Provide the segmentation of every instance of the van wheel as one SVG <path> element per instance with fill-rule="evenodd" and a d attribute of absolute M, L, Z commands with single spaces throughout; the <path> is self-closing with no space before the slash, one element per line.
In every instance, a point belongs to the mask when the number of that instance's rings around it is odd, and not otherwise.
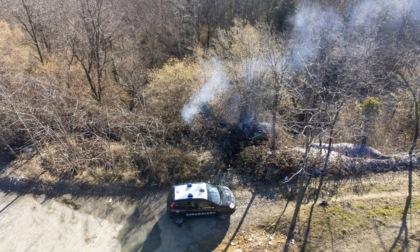
<path fill-rule="evenodd" d="M 227 214 L 223 213 L 219 213 L 218 217 L 219 219 L 224 221 L 228 219 L 229 219 L 230 216 Z"/>
<path fill-rule="evenodd" d="M 176 216 L 174 219 L 174 223 L 178 225 L 180 225 L 184 222 L 184 218 L 181 216 Z"/>

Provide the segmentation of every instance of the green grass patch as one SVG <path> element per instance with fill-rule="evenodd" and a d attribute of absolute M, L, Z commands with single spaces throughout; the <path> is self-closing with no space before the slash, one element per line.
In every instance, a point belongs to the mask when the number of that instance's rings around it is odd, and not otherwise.
<path fill-rule="evenodd" d="M 360 209 L 365 209 L 365 204 L 361 202 L 356 202 L 355 204 L 355 208 L 356 207 Z"/>
<path fill-rule="evenodd" d="M 366 212 L 368 216 L 376 218 L 379 217 L 387 217 L 385 218 L 393 217 L 397 217 L 402 216 L 404 209 L 404 202 L 400 201 L 396 202 L 392 203 L 394 204 L 387 203 L 383 204 L 379 204 L 371 206 L 370 207 Z"/>
<path fill-rule="evenodd" d="M 356 236 L 365 230 L 374 229 L 376 221 L 382 221 L 391 223 L 400 219 L 403 213 L 405 201 L 404 197 L 392 199 L 376 198 L 378 199 L 362 198 L 355 200 L 329 202 L 328 207 L 315 206 L 315 208 L 311 223 L 310 243 L 313 244 L 315 252 L 320 250 L 319 244 L 329 244 L 328 242 L 332 240 L 341 240 Z M 301 233 L 297 241 L 303 239 L 308 219 L 311 203 L 302 208 L 300 217 Z M 413 198 L 412 209 L 419 209 L 420 205 L 420 200 Z M 311 250 L 310 245 L 307 249 Z"/>
<path fill-rule="evenodd" d="M 394 238 L 392 232 L 383 230 L 397 230 L 400 223 L 406 201 L 406 188 L 403 184 L 405 174 L 391 179 L 391 175 L 398 175 L 393 173 L 363 180 L 355 182 L 353 181 L 332 181 L 326 185 L 325 192 L 330 192 L 332 187 L 336 188 L 333 194 L 324 193 L 331 198 L 322 198 L 329 204 L 326 206 L 315 205 L 313 214 L 311 220 L 311 227 L 307 251 L 331 251 L 331 244 L 349 243 L 354 244 L 355 242 L 365 245 L 363 236 L 375 234 L 379 232 L 384 235 L 384 239 L 388 237 Z M 299 221 L 296 228 L 295 240 L 299 248 L 303 241 L 312 205 L 312 201 L 307 204 L 302 206 L 299 217 Z M 287 234 L 293 212 L 293 205 L 291 205 L 286 214 L 281 220 L 275 231 L 283 235 Z M 411 213 L 414 219 L 420 216 L 420 198 L 417 196 L 413 196 L 411 204 Z M 273 230 L 273 225 L 277 220 L 273 215 L 264 219 L 264 224 L 259 227 L 267 232 Z M 363 194 L 355 195 L 353 190 L 356 183 L 362 184 L 365 189 Z M 370 241 L 369 246 L 373 244 L 378 245 L 377 235 Z M 387 241 L 387 246 L 392 246 Z"/>

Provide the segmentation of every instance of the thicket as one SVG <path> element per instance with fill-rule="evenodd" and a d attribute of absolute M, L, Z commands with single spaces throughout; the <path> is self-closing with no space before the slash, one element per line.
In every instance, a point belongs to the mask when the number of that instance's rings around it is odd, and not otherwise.
<path fill-rule="evenodd" d="M 388 39 L 387 27 L 380 27 L 381 31 L 369 33 L 364 26 L 348 32 L 345 42 L 337 27 L 321 26 L 313 28 L 325 33 L 329 29 L 338 33 L 327 36 L 314 37 L 298 22 L 302 15 L 313 18 L 331 7 L 346 20 L 346 2 L 320 1 L 320 5 L 312 5 L 313 12 L 301 14 L 307 7 L 298 1 L 249 1 L 248 6 L 238 1 L 110 1 L 3 1 L 0 25 L 0 143 L 2 156 L 17 158 L 24 152 L 33 153 L 43 168 L 54 176 L 92 183 L 103 181 L 144 184 L 164 184 L 205 178 L 231 168 L 264 179 L 280 179 L 299 170 L 303 163 L 302 154 L 292 151 L 293 147 L 304 147 L 306 137 L 313 142 L 328 142 L 330 135 L 334 142 L 366 143 L 385 153 L 405 151 L 409 147 L 413 128 L 413 105 L 407 97 L 410 91 L 401 83 L 401 76 L 408 78 L 415 89 L 419 78 L 418 43 L 405 45 L 406 50 L 396 47 L 398 38 Z M 418 35 L 418 28 L 405 32 L 407 41 Z M 366 116 L 370 101 L 374 102 L 375 116 Z M 313 160 L 311 166 L 323 163 Z M 302 37 L 305 32 L 312 42 Z M 314 49 L 312 44 L 321 41 Z"/>

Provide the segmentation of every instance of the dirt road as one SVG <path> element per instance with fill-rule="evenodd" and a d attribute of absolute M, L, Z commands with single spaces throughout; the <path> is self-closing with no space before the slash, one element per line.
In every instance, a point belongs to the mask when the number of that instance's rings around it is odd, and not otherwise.
<path fill-rule="evenodd" d="M 35 251 L 97 251 L 158 252 L 217 251 L 232 252 L 239 248 L 243 251 L 281 251 L 284 237 L 267 233 L 262 225 L 272 225 L 279 220 L 287 202 L 281 194 L 289 188 L 263 184 L 242 187 L 240 182 L 225 181 L 225 185 L 233 186 L 238 208 L 228 221 L 224 222 L 214 218 L 189 219 L 180 227 L 174 224 L 165 213 L 166 198 L 169 187 L 158 187 L 143 189 L 126 189 L 116 186 L 98 185 L 87 188 L 66 183 L 44 184 L 33 183 L 20 179 L 0 176 L 0 251 L 12 252 Z M 387 205 L 398 200 L 404 203 L 406 174 L 392 174 L 386 175 L 378 175 L 364 181 L 357 180 L 346 182 L 353 193 L 337 195 L 330 199 L 346 207 L 338 209 L 345 215 L 346 211 L 357 212 L 372 201 L 385 205 L 381 212 L 388 219 Z M 341 251 L 374 251 L 386 241 L 384 246 L 388 248 L 398 230 L 400 219 L 389 223 L 382 222 L 377 228 L 376 221 L 371 229 L 370 225 L 371 217 L 362 223 L 366 230 L 349 234 L 345 239 L 332 239 L 334 243 L 323 242 L 326 251 L 335 251 L 334 247 Z M 413 204 L 411 225 L 413 246 L 417 246 L 417 240 L 420 241 L 420 223 L 417 218 L 420 214 L 419 203 L 414 199 Z M 366 248 L 365 236 L 371 237 L 370 249 Z M 419 184 L 419 176 L 415 175 L 415 185 Z M 294 203 L 290 203 L 288 209 L 289 215 Z M 419 194 L 417 190 L 414 195 L 417 200 Z M 331 188 L 336 181 L 331 181 Z"/>
<path fill-rule="evenodd" d="M 247 203 L 260 204 L 249 190 L 237 190 L 239 206 L 237 211 L 229 221 L 221 221 L 216 218 L 194 219 L 189 219 L 180 227 L 174 224 L 165 213 L 166 189 L 152 191 L 135 198 L 95 197 L 75 197 L 69 194 L 53 198 L 49 198 L 44 195 L 21 194 L 6 191 L 0 192 L 0 237 L 1 251 L 146 251 L 162 251 L 213 251 L 220 245 L 223 239 L 231 237 L 238 229 L 239 224 L 245 226 L 244 222 L 240 223 L 245 212 L 254 211 L 247 207 Z M 270 204 L 265 198 L 264 204 Z"/>
<path fill-rule="evenodd" d="M 118 224 L 81 212 L 54 199 L 47 199 L 43 196 L 21 195 L 14 193 L 0 192 L 0 243 L 3 251 L 119 251 L 121 247 L 117 239 L 118 231 L 120 228 Z"/>
<path fill-rule="evenodd" d="M 247 226 L 253 225 L 260 220 L 254 216 L 269 215 L 274 211 L 280 212 L 281 205 L 276 199 L 277 192 L 273 189 L 264 192 L 256 190 L 252 191 L 248 188 L 242 189 L 236 186 L 235 192 L 237 203 L 237 210 L 231 217 L 229 221 L 221 221 L 216 218 L 189 219 L 180 227 L 174 224 L 165 213 L 166 198 L 169 187 L 159 187 L 144 189 L 123 189 L 119 187 L 99 185 L 86 189 L 63 182 L 56 182 L 52 184 L 40 184 L 20 179 L 21 175 L 9 167 L 9 172 L 0 172 L 0 251 L 14 252 L 27 251 L 139 251 L 147 252 L 184 251 L 213 251 L 232 250 L 236 247 L 230 245 L 230 241 Z M 228 179 L 227 184 L 232 183 L 232 179 Z M 260 209 L 261 204 L 266 207 Z"/>

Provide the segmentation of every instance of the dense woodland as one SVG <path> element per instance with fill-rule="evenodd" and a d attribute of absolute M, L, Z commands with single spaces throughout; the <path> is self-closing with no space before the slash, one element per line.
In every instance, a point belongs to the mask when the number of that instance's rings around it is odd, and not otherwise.
<path fill-rule="evenodd" d="M 120 183 L 128 185 L 168 184 L 210 178 L 216 174 L 230 173 L 247 174 L 262 180 L 282 180 L 286 177 L 297 181 L 296 208 L 288 233 L 285 252 L 293 236 L 298 214 L 310 177 L 321 176 L 318 194 L 325 174 L 345 175 L 350 172 L 328 158 L 329 154 L 320 159 L 308 154 L 313 145 L 330 147 L 334 143 L 347 143 L 374 147 L 385 155 L 403 152 L 409 155 L 409 191 L 399 236 L 407 229 L 406 221 L 412 193 L 411 176 L 419 129 L 420 62 L 420 2 L 416 0 L 393 1 L 389 0 L 315 0 L 80 0 L 0 0 L 0 152 L 2 159 L 17 160 L 32 158 L 51 176 L 83 183 Z M 296 146 L 305 151 L 297 152 Z"/>
<path fill-rule="evenodd" d="M 310 143 L 352 143 L 372 146 L 385 154 L 410 151 L 418 124 L 420 65 L 420 4 L 415 0 L 397 1 L 355 0 L 351 1 L 245 0 L 103 0 L 99 1 L 85 0 L 63 1 L 57 0 L 1 0 L 0 17 L 0 143 L 2 156 L 14 159 L 32 152 L 44 169 L 55 176 L 87 182 L 94 181 L 153 184 L 163 184 L 203 177 L 210 174 L 228 171 L 246 172 L 262 179 L 280 179 L 310 165 L 292 147 L 310 148 Z M 269 169 L 271 176 L 264 176 Z"/>

